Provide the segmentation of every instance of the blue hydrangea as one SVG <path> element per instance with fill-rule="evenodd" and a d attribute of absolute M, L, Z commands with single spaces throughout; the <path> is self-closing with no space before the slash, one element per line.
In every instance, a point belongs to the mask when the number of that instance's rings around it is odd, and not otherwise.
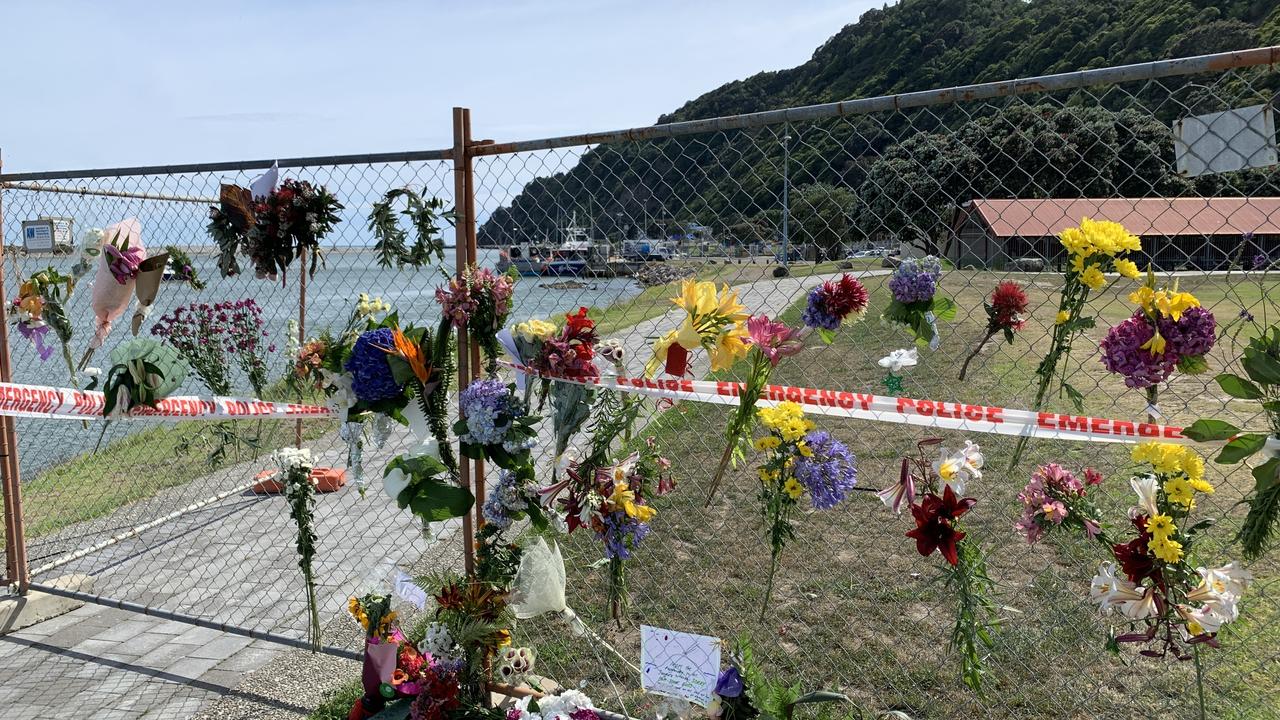
<path fill-rule="evenodd" d="M 506 385 L 494 378 L 475 381 L 460 393 L 460 408 L 466 419 L 467 432 L 460 437 L 461 441 L 470 445 L 493 445 L 504 444 L 512 421 L 524 413 L 510 394 Z"/>
<path fill-rule="evenodd" d="M 895 299 L 904 304 L 931 300 L 936 292 L 937 283 L 943 273 L 940 261 L 935 256 L 927 256 L 923 258 L 912 258 L 904 260 L 895 270 L 888 283 L 890 289 Z"/>
<path fill-rule="evenodd" d="M 812 456 L 798 458 L 794 468 L 795 479 L 808 490 L 814 509 L 830 509 L 846 499 L 857 484 L 856 457 L 844 444 L 831 437 L 827 431 L 812 431 L 805 436 L 805 443 L 812 451 Z"/>
<path fill-rule="evenodd" d="M 512 525 L 515 516 L 528 509 L 528 501 L 525 489 L 517 486 L 515 473 L 508 470 L 502 470 L 497 484 L 490 492 L 483 506 L 483 514 L 487 522 L 500 529 L 506 529 Z"/>
<path fill-rule="evenodd" d="M 374 403 L 399 397 L 403 392 L 403 386 L 395 381 L 388 359 L 388 355 L 385 349 L 394 347 L 393 331 L 387 327 L 362 333 L 354 345 L 351 355 L 343 368 L 352 375 L 352 389 L 358 399 L 366 403 Z"/>
<path fill-rule="evenodd" d="M 832 331 L 836 330 L 842 325 L 842 319 L 834 314 L 827 312 L 821 302 L 822 289 L 820 285 L 809 292 L 807 306 L 802 315 L 802 322 L 808 327 L 824 329 Z"/>

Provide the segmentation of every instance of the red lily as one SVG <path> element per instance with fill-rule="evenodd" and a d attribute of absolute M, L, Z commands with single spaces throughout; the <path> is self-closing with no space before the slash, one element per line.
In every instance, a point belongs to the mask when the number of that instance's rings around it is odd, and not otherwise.
<path fill-rule="evenodd" d="M 954 521 L 968 511 L 977 501 L 972 498 L 958 499 L 951 488 L 946 486 L 942 497 L 932 493 L 925 494 L 920 503 L 911 505 L 912 514 L 918 526 L 905 535 L 916 539 L 917 551 L 926 558 L 937 549 L 951 565 L 958 565 L 957 543 L 965 537 L 965 532 L 954 529 Z"/>

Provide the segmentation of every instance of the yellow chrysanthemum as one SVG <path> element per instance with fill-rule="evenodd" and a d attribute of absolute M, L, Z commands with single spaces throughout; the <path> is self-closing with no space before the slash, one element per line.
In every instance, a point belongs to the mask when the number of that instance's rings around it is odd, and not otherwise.
<path fill-rule="evenodd" d="M 1164 489 L 1169 501 L 1185 508 L 1190 509 L 1194 504 L 1194 490 L 1189 481 L 1179 476 L 1171 478 L 1165 482 Z"/>
<path fill-rule="evenodd" d="M 801 456 L 808 458 L 813 457 L 814 453 L 811 447 L 805 442 L 801 441 L 797 446 L 797 448 Z"/>
<path fill-rule="evenodd" d="M 788 478 L 784 486 L 784 490 L 792 499 L 799 499 L 804 491 L 804 487 L 794 478 Z"/>
<path fill-rule="evenodd" d="M 1198 492 L 1206 494 L 1213 494 L 1215 490 L 1214 486 L 1202 477 L 1198 478 L 1189 478 L 1188 481 L 1192 488 Z"/>
<path fill-rule="evenodd" d="M 1079 276 L 1082 283 L 1091 290 L 1097 290 L 1105 286 L 1106 282 L 1105 278 L 1103 274 L 1096 265 L 1091 265 L 1081 272 Z"/>
<path fill-rule="evenodd" d="M 1133 279 L 1140 277 L 1140 271 L 1136 263 L 1125 259 L 1117 259 L 1114 263 L 1116 271 L 1123 277 Z"/>
<path fill-rule="evenodd" d="M 1156 515 L 1148 519 L 1146 526 L 1146 530 L 1154 537 L 1159 538 L 1167 538 L 1177 531 L 1177 529 L 1171 516 L 1163 515 Z"/>
<path fill-rule="evenodd" d="M 1167 563 L 1175 563 L 1182 559 L 1183 552 L 1181 543 L 1170 539 L 1166 538 L 1154 538 L 1149 546 L 1152 553 L 1161 560 Z"/>
<path fill-rule="evenodd" d="M 772 434 L 756 439 L 754 446 L 757 451 L 765 451 L 772 450 L 778 447 L 781 443 L 780 439 Z"/>
<path fill-rule="evenodd" d="M 1055 325 L 1060 325 L 1064 324 L 1068 321 L 1070 317 L 1070 313 L 1065 310 L 1060 310 L 1057 314 L 1055 318 Z"/>

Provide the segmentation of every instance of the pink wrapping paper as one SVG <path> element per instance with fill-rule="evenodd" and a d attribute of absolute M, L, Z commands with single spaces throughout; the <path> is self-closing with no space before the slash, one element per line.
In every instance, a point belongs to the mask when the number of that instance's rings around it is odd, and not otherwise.
<path fill-rule="evenodd" d="M 101 347 L 105 339 L 109 334 L 115 321 L 127 310 L 134 294 L 135 280 L 131 279 L 123 284 L 119 283 L 108 268 L 108 254 L 104 252 L 99 256 L 92 293 L 92 306 L 96 322 L 94 336 L 89 345 L 90 349 Z M 146 251 L 142 241 L 140 222 L 135 218 L 129 218 L 106 228 L 103 232 L 103 244 L 117 240 L 117 231 L 121 240 L 127 238 L 129 247 L 141 249 L 142 259 L 146 259 Z"/>

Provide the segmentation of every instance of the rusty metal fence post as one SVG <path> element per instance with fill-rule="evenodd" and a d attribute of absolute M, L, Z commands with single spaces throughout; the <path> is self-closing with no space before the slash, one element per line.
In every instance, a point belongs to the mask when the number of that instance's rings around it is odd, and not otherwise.
<path fill-rule="evenodd" d="M 3 487 L 3 502 L 5 525 L 5 583 L 16 586 L 19 594 L 26 594 L 29 585 L 28 566 L 22 513 L 20 476 L 18 468 L 16 431 L 13 416 L 2 416 L 0 420 L 0 483 Z M 7 301 L 5 295 L 4 262 L 0 262 L 0 382 L 11 382 L 12 378 L 8 337 Z M 0 258 L 4 251 L 3 207 L 0 203 Z M 3 171 L 3 159 L 0 155 L 0 171 Z"/>
<path fill-rule="evenodd" d="M 473 235 L 467 226 L 474 221 L 470 214 L 469 204 L 464 200 L 472 188 L 472 167 L 470 154 L 466 108 L 455 107 L 452 112 L 453 134 L 453 163 L 455 198 L 455 239 L 456 271 L 460 277 L 468 265 L 473 261 L 474 251 L 471 247 Z M 473 378 L 472 354 L 466 328 L 457 328 L 457 359 L 458 363 L 457 380 L 459 393 L 466 389 Z M 474 528 L 472 516 L 468 513 L 463 516 L 464 570 L 468 576 L 474 573 Z M 473 482 L 472 464 L 469 458 L 459 452 L 460 481 L 477 492 Z M 476 517 L 480 517 L 478 503 Z M 461 415 L 461 399 L 458 409 Z"/>

